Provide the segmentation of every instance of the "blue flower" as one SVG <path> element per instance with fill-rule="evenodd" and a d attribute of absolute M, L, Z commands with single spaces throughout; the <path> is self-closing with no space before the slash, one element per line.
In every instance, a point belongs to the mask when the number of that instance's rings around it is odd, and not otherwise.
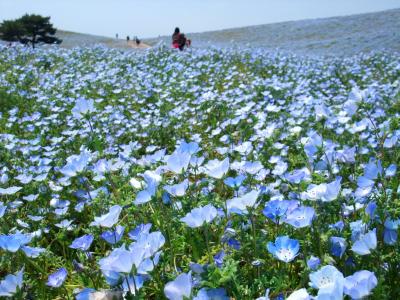
<path fill-rule="evenodd" d="M 65 268 L 61 268 L 52 274 L 48 277 L 47 285 L 51 287 L 57 288 L 61 286 L 63 284 L 67 277 L 68 272 L 67 271 Z"/>
<path fill-rule="evenodd" d="M 229 177 L 224 180 L 224 183 L 230 187 L 235 189 L 241 186 L 242 182 L 246 179 L 246 176 L 242 175 L 240 175 L 235 178 Z"/>
<path fill-rule="evenodd" d="M 186 223 L 189 227 L 194 228 L 202 226 L 205 223 L 210 223 L 217 215 L 217 209 L 213 206 L 210 204 L 207 205 L 203 207 L 194 208 L 190 213 L 189 213 L 184 217 L 180 219 L 182 222 Z"/>
<path fill-rule="evenodd" d="M 397 231 L 400 224 L 400 219 L 395 220 L 387 219 L 386 220 L 384 224 L 384 243 L 388 245 L 394 245 L 397 241 L 398 236 Z"/>
<path fill-rule="evenodd" d="M 286 300 L 310 300 L 311 298 L 306 289 L 304 288 L 298 290 L 293 292 Z"/>
<path fill-rule="evenodd" d="M 34 247 L 26 246 L 22 246 L 21 248 L 28 257 L 35 258 L 39 256 L 39 255 L 45 251 L 45 249 L 44 248 Z"/>
<path fill-rule="evenodd" d="M 339 221 L 333 224 L 330 224 L 329 227 L 330 228 L 338 230 L 340 233 L 343 229 L 344 227 L 344 223 L 343 221 Z"/>
<path fill-rule="evenodd" d="M 190 162 L 191 156 L 191 154 L 185 151 L 176 151 L 170 155 L 166 161 L 167 165 L 167 168 L 171 171 L 177 174 L 179 174 L 185 171 L 188 167 Z"/>
<path fill-rule="evenodd" d="M 224 160 L 220 161 L 216 159 L 208 161 L 208 163 L 204 166 L 203 171 L 206 174 L 211 177 L 218 179 L 222 178 L 229 169 L 230 165 L 229 160 L 229 158 L 225 158 Z"/>
<path fill-rule="evenodd" d="M 318 290 L 318 299 L 324 299 L 339 300 L 343 299 L 343 293 L 344 279 L 343 274 L 333 266 L 329 265 L 323 267 L 319 270 L 310 274 L 309 276 L 310 280 L 310 286 Z"/>
<path fill-rule="evenodd" d="M 32 237 L 29 235 L 20 233 L 16 233 L 14 234 L 4 235 L 0 234 L 0 248 L 1 248 L 7 251 L 14 252 L 18 251 L 21 247 L 27 244 L 31 241 Z"/>
<path fill-rule="evenodd" d="M 372 289 L 376 287 L 378 282 L 376 277 L 374 273 L 366 270 L 362 270 L 357 272 L 352 275 L 345 278 L 344 285 L 344 293 L 349 296 L 353 299 L 361 299 L 369 295 Z"/>
<path fill-rule="evenodd" d="M 243 213 L 247 213 L 247 208 L 251 208 L 255 207 L 257 203 L 256 202 L 258 198 L 260 192 L 256 190 L 253 190 L 239 197 L 236 197 L 231 199 L 227 201 L 227 208 L 229 213 L 236 213 L 240 214 Z"/>
<path fill-rule="evenodd" d="M 141 224 L 139 225 L 133 230 L 128 233 L 129 238 L 133 240 L 138 240 L 141 235 L 145 235 L 149 234 L 152 224 L 150 223 L 146 223 L 148 224 Z"/>
<path fill-rule="evenodd" d="M 107 231 L 102 233 L 101 236 L 105 241 L 112 245 L 113 245 L 118 242 L 119 242 L 123 235 L 125 228 L 124 226 L 118 225 L 114 231 Z"/>
<path fill-rule="evenodd" d="M 331 247 L 330 249 L 332 254 L 337 257 L 341 258 L 345 251 L 347 247 L 347 243 L 345 239 L 341 237 L 331 237 L 330 239 Z"/>
<path fill-rule="evenodd" d="M 320 259 L 317 257 L 311 256 L 310 259 L 307 260 L 307 265 L 310 270 L 316 270 L 320 264 Z"/>
<path fill-rule="evenodd" d="M 311 207 L 303 206 L 301 206 L 288 213 L 284 221 L 289 224 L 296 228 L 303 228 L 311 225 L 312 222 L 315 216 L 315 210 Z"/>
<path fill-rule="evenodd" d="M 122 283 L 122 287 L 125 292 L 129 292 L 128 291 L 133 295 L 135 295 L 137 291 L 138 291 L 143 287 L 144 283 L 147 278 L 147 276 L 139 275 L 137 276 L 133 276 L 125 277 Z"/>
<path fill-rule="evenodd" d="M 178 197 L 184 196 L 189 185 L 189 181 L 186 179 L 181 183 L 173 185 L 164 186 L 164 190 L 166 191 L 173 196 Z"/>
<path fill-rule="evenodd" d="M 276 238 L 275 243 L 270 242 L 267 244 L 267 248 L 270 253 L 275 257 L 280 260 L 286 262 L 286 263 L 292 261 L 298 254 L 300 247 L 300 245 L 298 241 L 294 239 L 291 239 L 287 236 L 281 236 Z"/>
<path fill-rule="evenodd" d="M 376 248 L 377 244 L 376 229 L 374 229 L 365 234 L 361 235 L 359 239 L 354 243 L 351 250 L 360 255 L 366 255 L 371 253 L 371 250 L 373 250 Z"/>
<path fill-rule="evenodd" d="M 122 207 L 118 205 L 113 205 L 110 209 L 108 213 L 103 215 L 99 217 L 95 217 L 95 221 L 90 224 L 92 226 L 98 226 L 110 228 L 116 223 L 118 222 L 118 219 L 120 214 L 122 210 Z"/>
<path fill-rule="evenodd" d="M 130 272 L 134 263 L 137 267 L 143 259 L 145 248 L 140 251 L 134 253 L 125 249 L 124 245 L 119 248 L 114 249 L 110 254 L 110 255 L 106 257 L 99 260 L 99 264 L 102 271 L 120 272 L 125 273 L 130 273 Z"/>
<path fill-rule="evenodd" d="M 93 235 L 89 234 L 75 239 L 69 247 L 73 249 L 76 249 L 84 251 L 88 250 L 93 241 L 94 238 Z"/>
<path fill-rule="evenodd" d="M 183 300 L 184 297 L 189 298 L 190 298 L 191 294 L 192 286 L 192 281 L 191 274 L 190 272 L 188 273 L 183 273 L 178 276 L 177 277 L 174 281 L 169 282 L 165 285 L 164 292 L 165 296 L 170 300 Z"/>
<path fill-rule="evenodd" d="M 222 267 L 225 255 L 225 252 L 223 250 L 219 251 L 215 256 L 214 254 L 214 261 L 217 267 Z"/>
<path fill-rule="evenodd" d="M 281 220 L 285 215 L 291 203 L 291 201 L 283 200 L 273 200 L 268 202 L 267 202 L 263 211 L 263 214 L 274 222 L 278 224 L 280 218 Z"/>
<path fill-rule="evenodd" d="M 6 276 L 4 280 L 0 281 L 0 296 L 5 297 L 11 297 L 17 292 L 17 288 L 22 288 L 23 280 L 23 275 L 24 269 L 21 269 L 18 273 L 14 275 L 10 274 Z"/>
<path fill-rule="evenodd" d="M 224 288 L 217 288 L 211 289 L 201 288 L 198 293 L 193 299 L 194 300 L 228 300 L 231 298 L 227 296 L 226 291 Z"/>

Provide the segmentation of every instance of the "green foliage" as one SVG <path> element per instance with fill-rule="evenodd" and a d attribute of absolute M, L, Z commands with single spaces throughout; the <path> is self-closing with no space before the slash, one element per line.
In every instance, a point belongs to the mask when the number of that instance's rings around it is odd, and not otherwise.
<path fill-rule="evenodd" d="M 5 20 L 0 26 L 0 38 L 6 41 L 12 42 L 17 41 L 24 44 L 31 44 L 34 49 L 35 45 L 39 43 L 54 44 L 54 43 L 59 44 L 63 41 L 54 36 L 56 32 L 56 30 L 50 22 L 50 17 L 43 17 L 39 15 L 31 14 L 32 15 L 26 14 L 19 19 L 13 20 Z"/>

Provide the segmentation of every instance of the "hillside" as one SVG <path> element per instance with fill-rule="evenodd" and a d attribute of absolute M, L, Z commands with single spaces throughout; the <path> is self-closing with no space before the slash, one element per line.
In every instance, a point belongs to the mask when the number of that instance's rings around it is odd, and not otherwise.
<path fill-rule="evenodd" d="M 380 12 L 347 16 L 286 22 L 246 27 L 199 33 L 186 34 L 192 39 L 194 47 L 201 47 L 214 46 L 218 47 L 237 46 L 251 46 L 272 49 L 278 48 L 284 51 L 294 52 L 299 54 L 322 55 L 350 55 L 365 51 L 384 49 L 395 51 L 400 51 L 400 9 L 396 9 Z M 166 43 L 170 44 L 170 36 L 160 38 Z M 150 39 L 149 44 L 155 43 L 161 39 Z"/>

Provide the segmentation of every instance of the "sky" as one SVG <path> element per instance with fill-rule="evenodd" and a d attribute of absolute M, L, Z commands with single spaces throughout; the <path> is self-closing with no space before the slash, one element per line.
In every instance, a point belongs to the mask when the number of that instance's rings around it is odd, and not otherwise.
<path fill-rule="evenodd" d="M 198 32 L 294 20 L 347 15 L 385 10 L 395 8 L 400 8 L 400 0 L 0 0 L 0 21 L 17 18 L 26 13 L 33 13 L 51 17 L 51 21 L 57 29 L 114 37 L 117 32 L 119 37 L 134 36 L 145 38 L 171 34 L 175 27 L 179 26 L 182 32 Z"/>

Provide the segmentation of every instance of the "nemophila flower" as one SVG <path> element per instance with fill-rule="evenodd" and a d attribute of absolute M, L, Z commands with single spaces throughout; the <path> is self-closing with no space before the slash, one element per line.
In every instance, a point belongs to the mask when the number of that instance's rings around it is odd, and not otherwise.
<path fill-rule="evenodd" d="M 177 174 L 181 174 L 181 173 L 186 171 L 189 165 L 191 157 L 191 154 L 187 152 L 176 151 L 170 155 L 166 161 L 167 165 L 167 168 L 171 171 Z"/>
<path fill-rule="evenodd" d="M 159 252 L 155 253 L 154 257 L 145 258 L 140 264 L 137 269 L 137 273 L 140 274 L 147 274 L 152 271 L 154 270 L 155 266 L 157 266 L 158 265 L 161 254 L 161 251 L 157 251 Z"/>
<path fill-rule="evenodd" d="M 336 151 L 337 159 L 339 161 L 345 163 L 355 163 L 356 147 L 353 147 L 351 148 L 346 147 L 342 150 L 340 150 Z"/>
<path fill-rule="evenodd" d="M 178 184 L 172 185 L 164 186 L 164 190 L 166 191 L 173 196 L 178 197 L 184 196 L 189 185 L 189 181 L 186 179 L 184 181 Z"/>
<path fill-rule="evenodd" d="M 340 232 L 343 230 L 344 226 L 344 222 L 341 220 L 333 224 L 330 224 L 329 227 L 330 228 L 334 229 Z"/>
<path fill-rule="evenodd" d="M 16 293 L 18 288 L 21 289 L 23 284 L 23 277 L 24 269 L 22 268 L 21 270 L 14 275 L 12 274 L 7 275 L 4 279 L 0 281 L 0 296 L 5 297 L 11 297 Z"/>
<path fill-rule="evenodd" d="M 120 239 L 121 239 L 125 229 L 125 227 L 123 226 L 118 225 L 114 231 L 108 231 L 104 232 L 101 234 L 101 238 L 105 240 L 107 242 L 112 245 L 120 241 Z"/>
<path fill-rule="evenodd" d="M 22 187 L 14 186 L 7 188 L 0 188 L 0 195 L 12 195 L 16 193 L 22 189 Z"/>
<path fill-rule="evenodd" d="M 353 242 L 358 239 L 361 235 L 366 233 L 367 229 L 367 224 L 364 223 L 363 220 L 359 220 L 352 222 L 348 225 L 350 225 L 351 233 L 351 239 Z"/>
<path fill-rule="evenodd" d="M 353 299 L 361 299 L 370 295 L 371 291 L 376 287 L 378 282 L 376 277 L 374 273 L 366 270 L 362 270 L 357 272 L 352 275 L 345 278 L 344 285 L 344 293 L 349 296 Z"/>
<path fill-rule="evenodd" d="M 290 206 L 293 206 L 293 202 L 292 201 L 284 200 L 272 200 L 268 202 L 267 202 L 264 209 L 263 210 L 263 214 L 268 218 L 272 220 L 273 222 L 278 223 L 280 219 L 283 219 Z"/>
<path fill-rule="evenodd" d="M 286 173 L 285 175 L 285 179 L 291 183 L 295 184 L 299 184 L 302 181 L 310 181 L 311 179 L 311 175 L 310 171 L 307 168 L 303 167 L 305 168 L 295 170 L 290 173 Z"/>
<path fill-rule="evenodd" d="M 365 209 L 365 211 L 369 216 L 372 219 L 374 219 L 375 215 L 375 213 L 377 206 L 376 202 L 373 201 L 369 203 L 368 204 Z"/>
<path fill-rule="evenodd" d="M 315 210 L 311 207 L 301 206 L 296 208 L 288 213 L 287 214 L 284 220 L 284 222 L 289 224 L 296 228 L 303 228 L 311 225 L 312 222 L 315 216 Z"/>
<path fill-rule="evenodd" d="M 225 158 L 224 160 L 220 161 L 216 159 L 208 161 L 206 165 L 203 168 L 203 172 L 207 175 L 214 178 L 219 179 L 223 177 L 228 171 L 230 166 L 229 159 L 230 158 Z"/>
<path fill-rule="evenodd" d="M 137 262 L 137 267 L 142 260 L 144 249 L 141 253 L 137 253 L 137 257 L 134 256 L 131 251 L 126 250 L 125 245 L 123 245 L 119 248 L 115 249 L 106 257 L 99 260 L 99 264 L 102 271 L 129 273 L 131 270 L 134 263 Z"/>
<path fill-rule="evenodd" d="M 242 167 L 242 170 L 247 173 L 251 175 L 255 175 L 261 171 L 264 167 L 260 161 L 250 162 L 251 161 L 246 161 Z"/>
<path fill-rule="evenodd" d="M 341 237 L 331 237 L 330 240 L 331 247 L 330 250 L 333 255 L 337 257 L 341 258 L 345 251 L 347 247 L 347 243 L 345 239 Z"/>
<path fill-rule="evenodd" d="M 395 164 L 391 164 L 387 169 L 386 167 L 385 173 L 385 177 L 391 177 L 395 176 L 397 170 L 397 166 Z"/>
<path fill-rule="evenodd" d="M 256 203 L 257 200 L 260 192 L 256 190 L 253 190 L 239 197 L 236 197 L 227 201 L 227 209 L 229 213 L 247 213 L 247 208 L 253 208 L 257 206 Z"/>
<path fill-rule="evenodd" d="M 152 224 L 150 223 L 146 223 L 148 224 L 140 224 L 133 230 L 128 233 L 129 238 L 133 240 L 138 240 L 141 235 L 145 235 L 149 234 Z"/>
<path fill-rule="evenodd" d="M 329 265 L 323 267 L 319 270 L 310 274 L 309 276 L 310 280 L 310 286 L 318 290 L 318 295 L 317 299 L 323 299 L 342 300 L 343 296 L 344 279 L 343 274 L 333 266 Z"/>
<path fill-rule="evenodd" d="M 186 298 L 190 298 L 192 289 L 192 277 L 190 272 L 188 273 L 183 273 L 176 277 L 176 279 L 167 283 L 165 286 L 164 291 L 165 296 L 170 300 L 183 300 L 185 296 Z"/>
<path fill-rule="evenodd" d="M 225 289 L 223 288 L 219 288 L 209 289 L 204 288 L 200 289 L 196 296 L 192 299 L 195 300 L 229 300 L 230 298 L 227 294 Z"/>
<path fill-rule="evenodd" d="M 287 263 L 293 260 L 298 254 L 300 247 L 300 245 L 298 241 L 294 239 L 291 239 L 287 236 L 281 236 L 276 238 L 275 243 L 270 242 L 267 244 L 267 248 L 270 253 L 275 257 L 278 259 Z"/>
<path fill-rule="evenodd" d="M 82 118 L 85 115 L 91 113 L 95 111 L 94 104 L 93 100 L 91 99 L 88 100 L 83 98 L 79 98 L 76 102 L 74 107 L 72 108 L 72 112 L 71 110 L 73 116 L 78 119 Z"/>
<path fill-rule="evenodd" d="M 12 234 L 6 235 L 0 234 L 0 248 L 3 248 L 2 249 L 10 252 L 14 252 L 18 251 L 21 247 L 27 244 L 31 241 L 32 237 L 33 236 L 25 234 L 19 233 L 14 233 L 16 234 Z"/>
<path fill-rule="evenodd" d="M 302 288 L 302 289 L 295 291 L 292 293 L 290 295 L 286 300 L 307 300 L 312 299 L 305 288 Z"/>
<path fill-rule="evenodd" d="M 204 223 L 208 223 L 212 222 L 217 215 L 218 214 L 217 210 L 213 205 L 209 204 L 208 205 L 201 207 L 195 208 L 184 217 L 180 219 L 183 222 L 187 225 L 192 228 L 201 227 Z"/>
<path fill-rule="evenodd" d="M 32 258 L 36 258 L 40 256 L 40 254 L 41 254 L 46 251 L 44 248 L 34 247 L 26 246 L 22 246 L 21 248 L 24 252 L 26 256 Z"/>
<path fill-rule="evenodd" d="M 375 184 L 375 180 L 377 179 L 379 175 L 382 175 L 383 169 L 380 160 L 376 161 L 375 161 L 371 159 L 369 163 L 364 167 L 364 175 L 359 177 L 357 180 L 358 189 L 355 192 L 355 196 L 359 198 L 368 196 L 371 192 Z"/>
<path fill-rule="evenodd" d="M 376 229 L 374 229 L 365 234 L 362 234 L 359 238 L 353 245 L 351 249 L 356 253 L 360 255 L 366 255 L 371 253 L 371 250 L 373 250 L 376 248 L 377 244 Z"/>
<path fill-rule="evenodd" d="M 302 193 L 302 198 L 306 200 L 320 200 L 324 202 L 329 202 L 334 200 L 338 197 L 341 187 L 341 182 L 342 178 L 337 176 L 336 180 L 327 184 L 323 183 L 318 185 L 312 184 L 308 186 L 307 191 Z"/>
<path fill-rule="evenodd" d="M 387 219 L 386 218 L 384 225 L 384 243 L 388 245 L 394 245 L 397 241 L 398 236 L 397 231 L 400 224 L 400 219 L 395 220 Z"/>
<path fill-rule="evenodd" d="M 320 264 L 320 262 L 321 262 L 319 258 L 314 256 L 311 256 L 310 259 L 307 260 L 307 267 L 311 270 L 316 270 Z"/>
<path fill-rule="evenodd" d="M 69 177 L 73 177 L 84 170 L 92 159 L 92 153 L 85 149 L 78 155 L 74 155 L 70 156 L 67 158 L 67 162 L 60 170 L 60 171 L 64 176 Z"/>
<path fill-rule="evenodd" d="M 51 287 L 56 288 L 60 287 L 63 284 L 67 277 L 68 273 L 66 269 L 65 268 L 61 268 L 54 273 L 50 275 L 49 274 L 48 280 L 46 284 Z"/>
<path fill-rule="evenodd" d="M 384 148 L 389 148 L 389 149 L 394 147 L 398 140 L 398 137 L 394 135 L 390 137 L 388 137 L 386 138 L 383 145 Z"/>
<path fill-rule="evenodd" d="M 110 228 L 111 227 L 115 225 L 118 221 L 119 216 L 122 210 L 122 207 L 118 205 L 115 205 L 110 208 L 108 213 L 103 215 L 99 217 L 95 217 L 95 221 L 90 224 L 92 226 L 97 226 Z"/>
<path fill-rule="evenodd" d="M 155 232 L 140 235 L 137 241 L 138 242 L 132 243 L 129 247 L 129 248 L 136 256 L 143 251 L 143 256 L 144 258 L 148 258 L 154 255 L 165 243 L 165 238 L 163 234 L 159 231 L 155 231 Z"/>
<path fill-rule="evenodd" d="M 246 178 L 246 176 L 242 175 L 240 175 L 234 178 L 232 177 L 225 178 L 224 183 L 228 186 L 232 188 L 236 188 L 240 187 L 242 183 Z"/>
<path fill-rule="evenodd" d="M 220 251 L 215 255 L 214 255 L 213 259 L 214 257 L 214 262 L 216 266 L 220 268 L 221 267 L 222 267 L 225 255 L 225 251 L 222 250 Z"/>
<path fill-rule="evenodd" d="M 137 275 L 139 276 L 132 276 L 124 277 L 122 284 L 122 287 L 124 292 L 128 292 L 129 291 L 132 295 L 136 295 L 136 294 L 143 286 L 147 277 L 146 277 L 142 275 Z"/>
<path fill-rule="evenodd" d="M 81 237 L 75 239 L 69 247 L 73 249 L 79 249 L 77 250 L 87 251 L 92 243 L 94 238 L 93 235 L 89 234 L 88 234 Z"/>

